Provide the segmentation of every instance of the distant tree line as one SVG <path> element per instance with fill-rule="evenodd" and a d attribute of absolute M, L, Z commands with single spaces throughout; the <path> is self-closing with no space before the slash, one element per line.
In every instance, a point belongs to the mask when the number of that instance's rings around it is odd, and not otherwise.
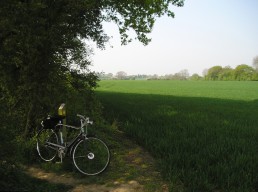
<path fill-rule="evenodd" d="M 235 69 L 233 69 L 229 66 L 224 67 L 218 66 L 211 67 L 211 68 L 207 70 L 207 74 L 204 77 L 205 80 L 219 80 L 232 81 L 230 80 L 239 81 L 257 81 L 258 79 L 258 71 L 254 68 L 245 64 L 240 64 L 242 65 L 238 65 Z"/>
<path fill-rule="evenodd" d="M 196 73 L 190 76 L 188 70 L 186 69 L 180 71 L 174 74 L 167 74 L 162 76 L 156 75 L 158 74 L 150 75 L 141 74 L 133 75 L 127 75 L 127 73 L 123 71 L 119 71 L 114 75 L 111 73 L 105 74 L 107 73 L 99 73 L 99 78 L 102 80 L 116 79 L 119 80 L 208 80 L 237 81 L 258 81 L 258 56 L 254 58 L 253 67 L 249 66 L 250 65 L 243 64 L 239 65 L 234 69 L 229 66 L 224 67 L 220 66 L 214 66 L 210 68 L 203 71 L 203 77 Z"/>

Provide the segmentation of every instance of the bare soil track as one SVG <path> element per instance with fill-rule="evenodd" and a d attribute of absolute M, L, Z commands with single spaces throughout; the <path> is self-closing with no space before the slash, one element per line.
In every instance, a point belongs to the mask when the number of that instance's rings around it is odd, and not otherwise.
<path fill-rule="evenodd" d="M 124 183 L 114 182 L 114 186 L 110 186 L 97 184 L 83 184 L 83 179 L 77 179 L 67 174 L 60 175 L 53 173 L 44 171 L 44 170 L 34 167 L 30 167 L 26 170 L 28 174 L 39 179 L 46 180 L 52 183 L 68 185 L 74 187 L 69 191 L 74 192 L 79 192 L 83 191 L 88 192 L 137 192 L 144 191 L 144 190 L 143 186 L 138 183 L 139 182 L 133 180 L 128 182 L 129 183 Z"/>
<path fill-rule="evenodd" d="M 34 166 L 26 167 L 25 172 L 32 177 L 47 181 L 50 183 L 66 185 L 72 187 L 68 190 L 71 192 L 140 192 L 168 192 L 168 185 L 161 178 L 160 174 L 157 170 L 154 159 L 141 147 L 129 139 L 121 132 L 116 132 L 114 136 L 117 143 L 111 145 L 111 150 L 112 158 L 110 164 L 108 168 L 103 175 L 98 176 L 101 182 L 89 182 L 89 177 L 82 177 L 74 176 L 74 174 L 67 172 L 60 174 L 53 172 L 47 171 L 41 168 Z"/>

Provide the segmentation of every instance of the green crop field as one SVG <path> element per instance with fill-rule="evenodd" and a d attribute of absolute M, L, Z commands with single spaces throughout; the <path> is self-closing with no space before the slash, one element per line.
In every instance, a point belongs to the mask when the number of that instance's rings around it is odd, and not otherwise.
<path fill-rule="evenodd" d="M 100 81 L 100 86 L 97 90 L 97 94 L 104 107 L 104 113 L 109 121 L 117 124 L 118 128 L 125 132 L 151 153 L 156 160 L 159 169 L 164 177 L 170 184 L 170 191 L 224 191 L 241 191 L 254 192 L 258 191 L 258 82 L 193 81 L 117 81 Z"/>

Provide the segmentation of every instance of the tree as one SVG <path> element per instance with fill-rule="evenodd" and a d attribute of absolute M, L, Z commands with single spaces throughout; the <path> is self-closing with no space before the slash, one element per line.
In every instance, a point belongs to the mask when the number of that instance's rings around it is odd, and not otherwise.
<path fill-rule="evenodd" d="M 205 77 L 208 73 L 208 69 L 204 69 L 202 73 L 203 77 Z"/>
<path fill-rule="evenodd" d="M 108 73 L 107 75 L 108 79 L 112 79 L 113 78 L 113 74 L 112 73 Z"/>
<path fill-rule="evenodd" d="M 190 78 L 190 80 L 201 80 L 203 78 L 200 76 L 196 73 L 194 73 Z"/>
<path fill-rule="evenodd" d="M 116 73 L 117 80 L 118 79 L 126 79 L 127 75 L 127 73 L 123 71 L 120 71 Z"/>
<path fill-rule="evenodd" d="M 183 70 L 182 70 L 179 72 L 184 80 L 187 80 L 189 77 L 190 76 L 188 71 L 189 70 L 185 69 Z"/>
<path fill-rule="evenodd" d="M 106 0 L 101 1 L 97 0 L 80 0 L 76 1 L 66 0 L 33 0 L 5 0 L 0 2 L 0 90 L 8 99 L 9 104 L 14 108 L 19 108 L 20 114 L 24 120 L 26 129 L 25 133 L 29 132 L 28 128 L 33 126 L 33 122 L 44 110 L 46 111 L 61 101 L 71 93 L 71 88 L 74 92 L 78 87 L 77 85 L 72 83 L 74 79 L 82 77 L 88 80 L 86 84 L 79 84 L 90 90 L 96 85 L 91 80 L 96 79 L 96 75 L 89 72 L 88 67 L 90 63 L 89 55 L 93 52 L 85 44 L 85 40 L 89 40 L 95 41 L 99 48 L 104 48 L 108 38 L 103 29 L 103 22 L 115 22 L 119 29 L 122 44 L 126 44 L 133 39 L 127 35 L 131 28 L 136 32 L 136 38 L 146 46 L 150 41 L 147 36 L 152 30 L 156 18 L 166 15 L 174 18 L 174 14 L 169 10 L 170 5 L 183 6 L 184 0 L 165 0 L 159 1 L 153 0 L 133 1 L 135 0 L 123 1 L 116 0 L 112 1 Z"/>
<path fill-rule="evenodd" d="M 77 73 L 79 76 L 73 76 L 75 71 L 87 70 L 89 64 L 88 55 L 91 53 L 80 39 L 80 36 L 86 38 L 88 33 L 100 28 L 94 24 L 98 21 L 98 17 L 91 23 L 84 27 L 79 27 L 82 20 L 80 15 L 77 11 L 86 10 L 84 6 L 78 10 L 72 9 L 74 5 L 58 1 L 1 1 L 0 15 L 1 21 L 0 29 L 1 33 L 0 38 L 1 51 L 0 60 L 1 66 L 0 71 L 1 75 L 0 80 L 1 86 L 6 94 L 10 96 L 11 105 L 23 111 L 25 122 L 25 136 L 30 131 L 29 128 L 33 126 L 33 122 L 36 117 L 35 111 L 41 111 L 43 107 L 49 108 L 59 102 L 70 90 L 73 85 L 71 82 L 73 78 L 78 78 L 83 73 Z M 102 34 L 91 37 L 101 44 L 101 38 L 106 37 Z M 91 13 L 87 19 L 90 20 L 94 15 L 94 11 L 91 17 Z M 88 76 L 93 76 L 90 72 Z"/>
<path fill-rule="evenodd" d="M 234 73 L 234 79 L 239 81 L 244 80 L 252 80 L 253 77 L 255 72 L 253 68 L 252 67 L 245 64 L 240 64 L 242 65 L 239 65 L 235 68 Z"/>
<path fill-rule="evenodd" d="M 105 72 L 102 72 L 98 74 L 98 77 L 102 80 L 108 80 L 113 78 L 113 74 L 111 73 L 106 74 Z"/>
<path fill-rule="evenodd" d="M 189 77 L 189 73 L 187 69 L 185 69 L 180 71 L 174 75 L 176 79 L 181 80 L 187 80 Z"/>
<path fill-rule="evenodd" d="M 225 66 L 227 67 L 222 68 L 218 75 L 218 79 L 221 80 L 233 80 L 233 69 L 229 66 Z"/>
<path fill-rule="evenodd" d="M 155 19 L 156 17 L 160 17 L 166 14 L 168 16 L 174 18 L 174 13 L 169 10 L 170 5 L 172 5 L 180 7 L 184 5 L 184 0 L 162 0 L 158 1 L 154 0 L 150 0 L 134 1 L 135 0 L 123 1 L 118 0 L 112 1 L 104 0 L 102 4 L 105 15 L 104 18 L 107 21 L 114 21 L 118 25 L 121 36 L 121 40 L 122 44 L 126 44 L 132 40 L 132 38 L 128 36 L 127 32 L 131 29 L 135 30 L 136 35 L 136 39 L 137 39 L 144 44 L 147 45 L 150 41 L 146 34 L 150 33 L 154 25 Z"/>
<path fill-rule="evenodd" d="M 258 71 L 258 56 L 256 56 L 253 60 L 253 66 L 257 73 Z"/>
<path fill-rule="evenodd" d="M 219 75 L 222 70 L 222 67 L 220 66 L 213 66 L 215 67 L 211 67 L 210 70 L 209 68 L 207 74 L 205 78 L 208 80 L 217 80 L 219 79 Z"/>

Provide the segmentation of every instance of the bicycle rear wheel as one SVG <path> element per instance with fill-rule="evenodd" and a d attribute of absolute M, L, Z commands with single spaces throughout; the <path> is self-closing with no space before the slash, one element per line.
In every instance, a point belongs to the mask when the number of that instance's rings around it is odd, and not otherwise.
<path fill-rule="evenodd" d="M 51 129 L 42 129 L 38 132 L 37 137 L 37 150 L 40 157 L 45 161 L 50 161 L 54 159 L 57 154 L 57 149 L 52 146 L 51 146 L 47 143 L 53 143 L 57 144 L 58 142 L 58 137 L 56 133 Z"/>
<path fill-rule="evenodd" d="M 104 171 L 108 165 L 109 163 L 110 157 L 110 153 L 108 148 L 106 144 L 101 140 L 97 138 L 91 137 L 83 139 L 77 143 L 73 151 L 73 161 L 76 168 L 82 173 L 86 175 L 96 175 Z"/>

